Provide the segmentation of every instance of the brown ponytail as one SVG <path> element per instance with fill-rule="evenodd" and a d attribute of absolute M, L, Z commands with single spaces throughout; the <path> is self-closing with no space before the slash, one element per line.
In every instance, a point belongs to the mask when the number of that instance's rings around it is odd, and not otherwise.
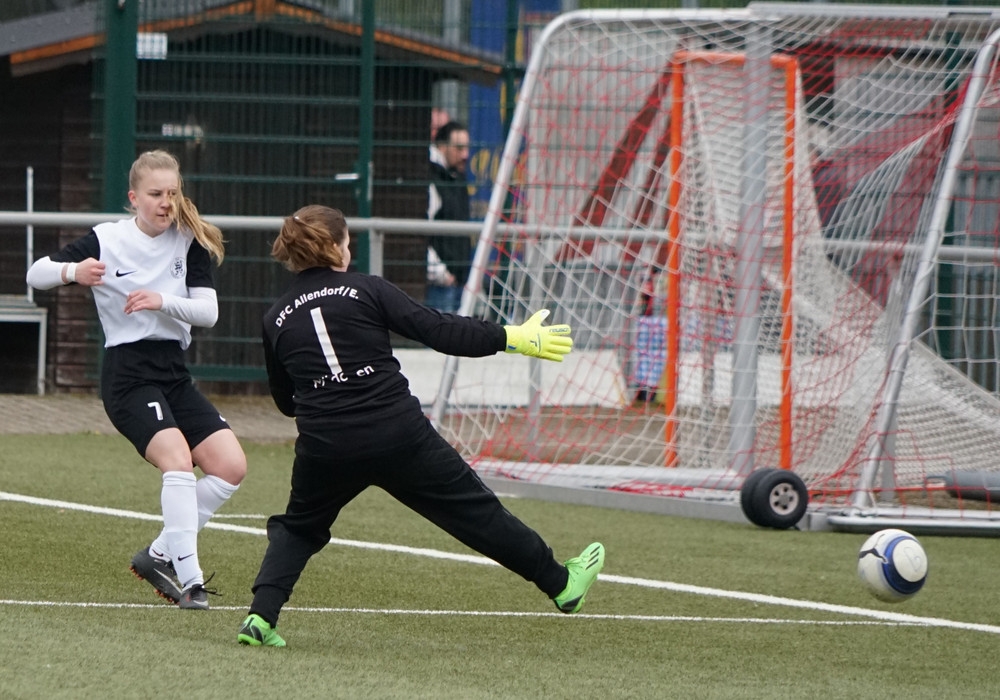
<path fill-rule="evenodd" d="M 342 246 L 347 238 L 348 228 L 342 211 L 319 205 L 307 205 L 285 219 L 280 232 L 272 247 L 272 257 L 291 271 L 296 273 L 312 267 L 342 267 L 344 260 Z"/>

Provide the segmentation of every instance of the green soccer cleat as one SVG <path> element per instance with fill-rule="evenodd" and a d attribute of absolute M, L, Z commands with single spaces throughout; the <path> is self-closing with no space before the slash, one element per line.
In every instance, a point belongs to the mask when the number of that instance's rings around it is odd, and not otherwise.
<path fill-rule="evenodd" d="M 605 559 L 605 549 L 601 543 L 591 543 L 580 555 L 565 562 L 568 573 L 568 580 L 565 590 L 553 599 L 557 608 L 562 612 L 568 614 L 576 613 L 581 609 L 585 601 L 585 596 L 597 578 L 604 565 Z"/>
<path fill-rule="evenodd" d="M 238 635 L 238 640 L 241 645 L 284 647 L 286 643 L 271 626 L 271 625 L 258 615 L 250 614 L 243 622 Z"/>

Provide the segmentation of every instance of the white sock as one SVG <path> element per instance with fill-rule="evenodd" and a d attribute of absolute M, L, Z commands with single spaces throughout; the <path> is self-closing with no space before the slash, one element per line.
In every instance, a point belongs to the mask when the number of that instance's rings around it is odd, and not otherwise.
<path fill-rule="evenodd" d="M 235 493 L 240 486 L 231 484 L 220 478 L 212 475 L 207 475 L 196 482 L 196 489 L 198 505 L 198 531 L 200 532 L 218 509 Z M 154 558 L 162 560 L 171 560 L 170 549 L 162 530 L 149 548 L 150 553 Z"/>
<path fill-rule="evenodd" d="M 193 473 L 172 471 L 164 473 L 162 477 L 161 503 L 164 526 L 161 536 L 170 554 L 179 580 L 185 589 L 194 583 L 203 583 L 203 576 L 198 559 L 197 548 L 198 505 L 197 500 L 196 479 Z"/>
<path fill-rule="evenodd" d="M 222 505 L 235 493 L 240 486 L 231 484 L 220 478 L 212 475 L 207 475 L 197 481 L 198 523 L 198 531 L 200 531 Z"/>

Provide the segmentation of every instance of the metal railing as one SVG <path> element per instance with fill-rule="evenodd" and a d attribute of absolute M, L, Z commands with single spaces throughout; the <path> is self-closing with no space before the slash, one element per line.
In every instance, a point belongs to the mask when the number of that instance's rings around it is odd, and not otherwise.
<path fill-rule="evenodd" d="M 220 269 L 218 283 L 220 320 L 214 329 L 199 329 L 191 362 L 192 371 L 201 379 L 217 381 L 241 381 L 265 379 L 259 351 L 261 315 L 285 289 L 290 277 L 270 259 L 270 242 L 283 224 L 284 217 L 215 215 L 204 215 L 207 220 L 220 227 L 228 239 L 226 264 Z M 481 236 L 482 222 L 433 222 L 420 219 L 363 218 L 350 217 L 347 221 L 355 240 L 366 234 L 369 256 L 369 272 L 399 284 L 394 275 L 408 269 L 423 268 L 425 260 L 415 257 L 410 260 L 386 259 L 386 237 L 425 237 L 430 235 Z M 967 295 L 962 304 L 962 316 L 974 320 L 979 319 L 984 328 L 993 328 L 995 324 L 979 318 L 985 314 L 991 320 L 1000 302 L 992 293 L 998 287 L 997 252 L 994 248 L 952 244 L 939 249 L 940 264 L 982 265 L 966 275 L 974 275 L 961 284 Z M 34 257 L 52 253 L 35 245 L 31 235 L 47 229 L 87 229 L 99 223 L 123 218 L 124 213 L 0 211 L 0 240 L 6 251 L 34 248 Z M 950 330 L 966 359 L 960 370 L 986 389 L 996 394 L 1000 385 L 1000 352 L 991 332 L 959 327 Z M 620 237 L 661 237 L 662 231 L 611 230 L 603 228 L 598 231 L 575 229 L 574 236 L 598 235 L 606 241 Z M 851 254 L 871 244 L 865 242 L 824 240 L 828 254 Z M 536 241 L 547 236 L 537 226 L 500 224 L 497 231 L 506 237 L 514 229 Z M 33 298 L 27 294 L 19 300 L 33 307 Z M 944 348 L 934 348 L 947 359 L 955 361 Z M 957 234 L 952 239 L 963 242 L 967 237 Z"/>
<path fill-rule="evenodd" d="M 283 224 L 284 217 L 205 215 L 205 219 L 221 228 L 227 240 L 227 257 L 217 276 L 220 311 L 219 322 L 211 329 L 198 329 L 190 360 L 191 371 L 197 378 L 208 381 L 262 381 L 265 376 L 260 350 L 260 319 L 266 309 L 284 291 L 290 276 L 270 258 L 270 243 Z M 435 222 L 421 220 L 373 218 L 348 218 L 348 224 L 355 241 L 366 235 L 369 254 L 369 273 L 398 282 L 384 274 L 386 269 L 385 247 L 387 236 L 476 236 L 481 228 L 481 223 Z M 56 252 L 40 248 L 34 241 L 46 229 L 88 229 L 98 224 L 123 218 L 125 213 L 0 211 L 0 240 L 7 251 L 23 246 L 39 257 Z M 404 265 L 423 267 L 427 262 L 422 258 L 405 261 L 389 261 L 388 268 L 398 270 Z M 41 305 L 25 287 L 27 293 L 19 301 L 36 308 Z M 96 343 L 97 329 L 89 339 Z"/>

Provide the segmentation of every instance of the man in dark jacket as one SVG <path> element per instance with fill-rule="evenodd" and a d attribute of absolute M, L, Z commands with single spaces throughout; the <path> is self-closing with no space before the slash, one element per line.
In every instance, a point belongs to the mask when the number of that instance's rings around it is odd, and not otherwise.
<path fill-rule="evenodd" d="M 438 129 L 430 150 L 430 178 L 428 206 L 428 219 L 435 220 L 468 221 L 470 217 L 470 202 L 466 172 L 469 156 L 469 134 L 467 128 L 457 121 L 449 121 Z M 471 265 L 472 243 L 469 236 L 441 236 L 430 236 L 428 247 L 426 305 L 444 312 L 456 312 L 460 305 L 462 290 L 468 278 Z"/>

